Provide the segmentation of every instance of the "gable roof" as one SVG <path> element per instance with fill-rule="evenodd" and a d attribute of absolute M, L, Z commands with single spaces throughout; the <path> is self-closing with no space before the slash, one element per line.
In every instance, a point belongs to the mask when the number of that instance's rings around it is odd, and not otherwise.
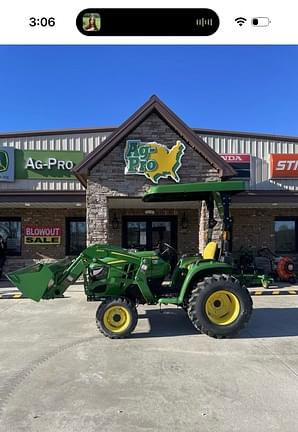
<path fill-rule="evenodd" d="M 198 153 L 217 170 L 220 177 L 224 178 L 228 178 L 236 174 L 233 168 L 228 164 L 213 150 L 208 145 L 208 144 L 199 137 L 172 111 L 156 96 L 152 95 L 149 100 L 112 133 L 107 138 L 102 144 L 94 149 L 83 161 L 76 165 L 73 171 L 76 176 L 85 187 L 87 184 L 87 179 L 91 169 L 96 165 L 108 154 L 113 150 L 122 139 L 130 133 L 152 113 L 156 113 L 184 140 Z"/>

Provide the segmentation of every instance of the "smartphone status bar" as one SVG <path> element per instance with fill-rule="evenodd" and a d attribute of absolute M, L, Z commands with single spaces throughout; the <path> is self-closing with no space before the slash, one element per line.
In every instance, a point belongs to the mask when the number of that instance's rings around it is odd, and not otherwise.
<path fill-rule="evenodd" d="M 230 0 L 223 5 L 222 0 L 214 0 L 208 1 L 208 5 L 200 0 L 184 0 L 182 9 L 175 0 L 153 0 L 142 2 L 143 8 L 134 8 L 136 1 L 127 0 L 127 7 L 116 7 L 123 2 L 102 0 L 99 8 L 90 8 L 87 1 L 77 0 L 67 5 L 55 0 L 45 3 L 28 0 L 14 8 L 13 18 L 14 26 L 8 18 L 11 14 L 11 4 L 6 3 L 0 6 L 0 44 L 103 44 L 107 45 L 112 44 L 205 44 L 298 44 L 298 28 L 296 24 L 296 9 L 289 0 L 284 0 L 282 6 L 266 0 L 261 1 L 253 0 L 244 5 L 235 0 Z"/>

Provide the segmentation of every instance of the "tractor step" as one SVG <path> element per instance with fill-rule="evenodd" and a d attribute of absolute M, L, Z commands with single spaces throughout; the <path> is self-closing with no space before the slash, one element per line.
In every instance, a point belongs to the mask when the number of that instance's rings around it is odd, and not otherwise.
<path fill-rule="evenodd" d="M 170 304 L 174 304 L 178 305 L 179 303 L 179 298 L 177 297 L 161 297 L 163 298 L 159 298 L 158 303 L 161 304 L 166 304 L 164 305 Z"/>

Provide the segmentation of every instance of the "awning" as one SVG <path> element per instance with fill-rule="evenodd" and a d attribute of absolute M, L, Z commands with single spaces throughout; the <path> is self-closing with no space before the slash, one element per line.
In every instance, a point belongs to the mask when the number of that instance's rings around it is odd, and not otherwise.
<path fill-rule="evenodd" d="M 179 184 L 155 186 L 150 187 L 145 193 L 143 200 L 146 202 L 160 202 L 183 201 L 200 201 L 208 199 L 210 193 L 223 192 L 234 194 L 245 191 L 245 181 L 227 181 L 221 182 L 215 181 L 213 182 L 180 183 Z"/>

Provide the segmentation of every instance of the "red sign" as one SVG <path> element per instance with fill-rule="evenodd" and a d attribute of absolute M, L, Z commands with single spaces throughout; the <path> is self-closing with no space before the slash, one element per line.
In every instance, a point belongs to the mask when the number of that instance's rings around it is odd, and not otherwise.
<path fill-rule="evenodd" d="M 270 177 L 274 179 L 275 178 L 285 178 L 283 179 L 292 178 L 298 178 L 298 154 L 270 154 Z"/>
<path fill-rule="evenodd" d="M 250 164 L 251 158 L 249 154 L 220 154 L 221 158 L 226 162 L 232 166 L 232 167 L 236 172 L 236 177 L 243 179 L 247 179 L 247 181 L 250 177 Z"/>
<path fill-rule="evenodd" d="M 28 226 L 24 226 L 24 243 L 32 245 L 36 244 L 45 245 L 51 245 L 60 244 L 61 240 L 61 227 L 48 227 Z"/>
<path fill-rule="evenodd" d="M 250 163 L 250 155 L 248 154 L 221 154 L 220 156 L 228 163 Z"/>

